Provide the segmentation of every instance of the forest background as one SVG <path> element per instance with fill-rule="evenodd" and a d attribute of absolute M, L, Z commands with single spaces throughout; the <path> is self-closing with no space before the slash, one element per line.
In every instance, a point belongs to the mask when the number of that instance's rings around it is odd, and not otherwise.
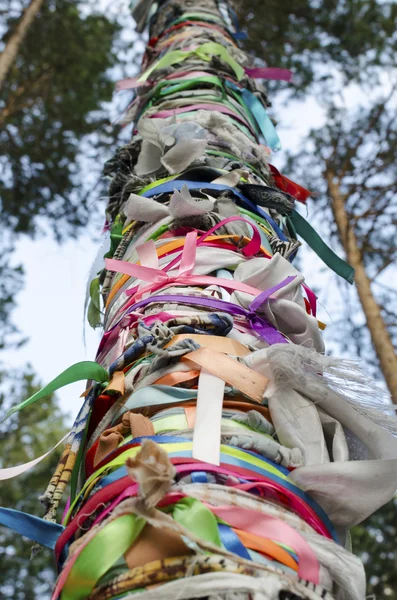
<path fill-rule="evenodd" d="M 116 147 L 131 136 L 131 129 L 119 127 L 117 121 L 132 99 L 132 92 L 112 93 L 117 79 L 136 74 L 146 40 L 136 37 L 128 0 L 0 0 L 0 200 L 1 206 L 0 273 L 0 415 L 75 361 L 93 358 L 99 334 L 83 324 L 87 281 L 96 255 L 103 254 L 101 238 L 107 183 L 100 172 Z M 397 71 L 397 3 L 379 0 L 238 0 L 236 4 L 245 46 L 257 58 L 258 64 L 293 69 L 294 83 L 272 82 L 268 83 L 283 150 L 272 161 L 283 173 L 315 192 L 308 204 L 310 222 L 325 241 L 356 267 L 357 286 L 352 287 L 332 275 L 310 250 L 302 249 L 298 266 L 320 299 L 327 351 L 362 361 L 368 374 L 376 378 L 397 403 L 396 309 L 397 141 L 396 101 Z M 22 463 L 43 453 L 60 439 L 77 412 L 81 390 L 77 384 L 18 415 L 0 427 L 0 468 Z M 379 599 L 397 600 L 397 501 L 383 507 L 365 523 L 352 529 L 353 550 L 363 558 L 368 574 L 368 595 Z M 48 600 L 55 576 L 52 556 L 44 551 L 29 563 L 30 544 L 0 527 L 0 598 L 15 600 Z M 0 504 L 40 515 L 39 498 L 57 461 L 56 453 L 31 472 L 0 487 Z"/>

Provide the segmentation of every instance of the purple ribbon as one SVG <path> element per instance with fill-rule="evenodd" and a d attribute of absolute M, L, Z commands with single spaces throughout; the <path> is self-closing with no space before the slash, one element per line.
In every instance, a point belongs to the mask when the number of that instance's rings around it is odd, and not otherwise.
<path fill-rule="evenodd" d="M 225 301 L 212 298 L 201 298 L 193 296 L 177 295 L 161 295 L 151 296 L 131 306 L 127 314 L 147 305 L 151 303 L 156 303 L 177 302 L 181 304 L 204 306 L 229 313 L 229 314 L 244 317 L 249 323 L 252 329 L 263 339 L 270 345 L 278 343 L 288 343 L 284 336 L 262 316 L 258 315 L 256 311 L 266 302 L 267 302 L 272 294 L 287 285 L 297 277 L 295 276 L 289 276 L 278 284 L 258 295 L 249 306 L 248 310 L 235 304 Z"/>

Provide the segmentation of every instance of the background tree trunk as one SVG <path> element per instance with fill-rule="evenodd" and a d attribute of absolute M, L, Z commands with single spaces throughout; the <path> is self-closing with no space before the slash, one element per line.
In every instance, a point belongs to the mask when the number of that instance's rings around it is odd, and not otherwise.
<path fill-rule="evenodd" d="M 355 268 L 355 280 L 357 291 L 376 353 L 379 363 L 393 402 L 397 405 L 397 356 L 390 336 L 381 313 L 381 309 L 377 303 L 372 290 L 370 280 L 366 272 L 362 254 L 360 250 L 354 230 L 345 208 L 345 201 L 335 175 L 331 170 L 327 170 L 326 175 L 329 193 L 333 213 L 340 237 L 341 242 L 344 248 L 348 262 Z"/>
<path fill-rule="evenodd" d="M 0 92 L 2 88 L 7 74 L 15 60 L 20 46 L 23 41 L 32 22 L 39 10 L 44 0 L 32 0 L 31 2 L 24 12 L 14 32 L 9 38 L 3 51 L 0 55 Z"/>

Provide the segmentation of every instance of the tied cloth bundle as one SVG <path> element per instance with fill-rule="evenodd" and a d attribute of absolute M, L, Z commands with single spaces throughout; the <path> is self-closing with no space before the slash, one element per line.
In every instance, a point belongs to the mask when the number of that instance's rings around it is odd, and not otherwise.
<path fill-rule="evenodd" d="M 361 600 L 365 597 L 365 576 L 362 564 L 350 551 L 348 530 L 390 499 L 397 486 L 396 422 L 381 410 L 381 394 L 354 363 L 325 356 L 315 295 L 292 263 L 303 240 L 339 275 L 352 283 L 354 271 L 330 250 L 300 214 L 296 203 L 305 203 L 311 192 L 282 175 L 269 161 L 281 145 L 270 113 L 264 78 L 289 82 L 292 74 L 276 67 L 256 67 L 237 43 L 242 36 L 232 6 L 223 0 L 140 0 L 133 9 L 139 31 L 149 28 L 149 40 L 139 77 L 118 82 L 117 89 L 135 95 L 122 120 L 133 125 L 133 136 L 104 167 L 110 183 L 105 229 L 110 242 L 99 272 L 90 281 L 87 317 L 92 327 L 104 327 L 95 362 L 74 364 L 36 394 L 10 411 L 27 410 L 29 405 L 70 382 L 88 380 L 81 407 L 57 469 L 43 496 L 44 518 L 0 508 L 0 522 L 54 550 L 60 572 L 52 600 L 106 600 L 122 598 L 259 600 L 316 599 Z M 45 458 L 48 453 L 28 464 L 0 471 L 3 480 L 19 475 Z M 71 491 L 61 523 L 56 511 L 67 483 Z"/>

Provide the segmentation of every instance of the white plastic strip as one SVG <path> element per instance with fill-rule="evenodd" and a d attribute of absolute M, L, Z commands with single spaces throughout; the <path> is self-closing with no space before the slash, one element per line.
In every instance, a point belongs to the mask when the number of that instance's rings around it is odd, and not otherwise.
<path fill-rule="evenodd" d="M 29 470 L 38 464 L 48 456 L 60 445 L 66 440 L 70 433 L 69 431 L 53 448 L 43 455 L 31 461 L 18 466 L 0 469 L 0 481 L 11 479 L 18 476 L 23 473 Z"/>

